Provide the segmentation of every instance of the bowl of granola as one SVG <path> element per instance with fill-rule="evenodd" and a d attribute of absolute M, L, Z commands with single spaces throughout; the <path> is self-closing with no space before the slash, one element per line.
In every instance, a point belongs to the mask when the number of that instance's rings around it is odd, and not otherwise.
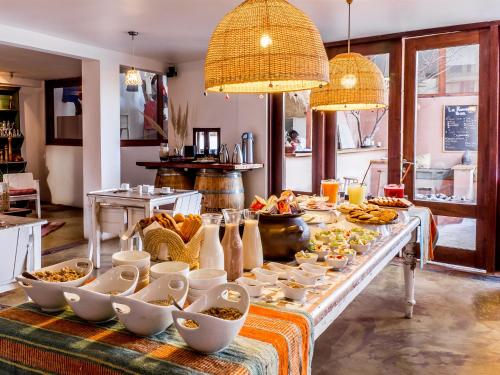
<path fill-rule="evenodd" d="M 234 339 L 241 329 L 247 317 L 250 303 L 249 295 L 245 288 L 235 283 L 228 283 L 213 287 L 208 293 L 199 298 L 182 312 L 177 310 L 172 312 L 174 323 L 179 333 L 187 344 L 193 349 L 203 353 L 212 353 L 220 351 L 226 348 Z"/>
<path fill-rule="evenodd" d="M 109 320 L 115 317 L 115 313 L 112 307 L 110 296 L 115 295 L 126 296 L 134 293 L 139 277 L 139 271 L 137 267 L 132 265 L 120 265 L 109 270 L 93 281 L 81 287 L 63 286 L 63 293 L 66 300 L 76 315 L 85 320 L 95 322 L 101 322 Z"/>
<path fill-rule="evenodd" d="M 138 292 L 129 296 L 111 296 L 111 303 L 121 323 L 130 331 L 141 336 L 151 336 L 162 332 L 173 323 L 172 312 L 177 310 L 176 304 L 181 307 L 184 305 L 187 296 L 189 283 L 186 277 L 181 274 L 167 274 L 155 280 L 150 284 Z"/>
<path fill-rule="evenodd" d="M 39 269 L 31 273 L 39 280 L 29 279 L 21 275 L 16 277 L 16 279 L 28 297 L 43 310 L 50 312 L 63 310 L 66 305 L 66 301 L 64 297 L 62 287 L 65 286 L 72 286 L 77 287 L 83 285 L 86 280 L 90 277 L 93 269 L 93 262 L 87 258 L 77 258 Z"/>

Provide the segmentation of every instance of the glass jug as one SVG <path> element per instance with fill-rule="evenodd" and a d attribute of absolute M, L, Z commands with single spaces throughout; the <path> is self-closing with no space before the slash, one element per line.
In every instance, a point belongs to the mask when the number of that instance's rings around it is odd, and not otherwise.
<path fill-rule="evenodd" d="M 251 270 L 255 268 L 263 266 L 263 251 L 261 238 L 258 226 L 259 214 L 260 213 L 246 209 L 243 211 L 244 223 L 244 229 L 242 241 L 243 243 L 243 266 L 244 270 Z"/>
<path fill-rule="evenodd" d="M 211 214 L 210 213 L 201 215 L 203 225 L 204 237 L 200 250 L 200 254 L 199 256 L 201 269 L 206 268 L 224 270 L 224 253 L 223 248 L 219 239 L 219 229 L 222 218 L 222 214 Z"/>
<path fill-rule="evenodd" d="M 241 210 L 235 209 L 223 209 L 222 211 L 224 216 L 225 224 L 225 229 L 224 236 L 222 240 L 222 246 L 224 250 L 224 268 L 227 273 L 227 277 L 228 281 L 233 281 L 242 276 L 243 272 L 243 244 L 239 232 L 239 225 L 241 218 Z"/>

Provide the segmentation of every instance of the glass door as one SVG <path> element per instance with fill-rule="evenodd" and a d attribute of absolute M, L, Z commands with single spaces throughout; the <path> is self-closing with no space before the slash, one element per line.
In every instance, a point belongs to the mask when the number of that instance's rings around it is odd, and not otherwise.
<path fill-rule="evenodd" d="M 485 269 L 485 232 L 482 224 L 484 220 L 480 207 L 487 209 L 484 194 L 487 190 L 486 179 L 482 178 L 487 172 L 487 144 L 480 134 L 487 134 L 488 120 L 487 86 L 482 88 L 488 64 L 481 52 L 485 43 L 479 31 L 437 35 L 406 40 L 405 53 L 405 115 L 404 158 L 413 163 L 411 172 L 405 181 L 407 194 L 416 205 L 430 207 L 437 222 L 439 234 L 434 256 L 435 261 Z"/>

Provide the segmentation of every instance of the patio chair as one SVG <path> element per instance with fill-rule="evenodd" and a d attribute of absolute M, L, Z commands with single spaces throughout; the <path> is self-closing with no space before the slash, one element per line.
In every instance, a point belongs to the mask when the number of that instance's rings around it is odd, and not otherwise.
<path fill-rule="evenodd" d="M 41 216 L 40 194 L 39 181 L 34 179 L 32 173 L 17 173 L 13 174 L 3 174 L 3 181 L 7 183 L 9 187 L 9 198 L 11 202 L 26 201 L 35 201 L 37 216 L 40 220 Z"/>

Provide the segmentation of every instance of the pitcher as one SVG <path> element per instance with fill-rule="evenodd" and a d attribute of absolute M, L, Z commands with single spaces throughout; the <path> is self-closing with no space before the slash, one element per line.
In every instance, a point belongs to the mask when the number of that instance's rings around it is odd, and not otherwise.
<path fill-rule="evenodd" d="M 258 226 L 259 213 L 246 209 L 243 211 L 244 223 L 244 229 L 242 243 L 243 241 L 243 266 L 244 270 L 251 270 L 255 268 L 263 266 L 263 251 L 260 233 Z"/>
<path fill-rule="evenodd" d="M 201 269 L 206 268 L 224 270 L 224 253 L 223 248 L 219 239 L 219 229 L 222 217 L 221 214 L 208 214 L 201 214 L 203 224 L 204 238 L 201 247 L 199 256 Z"/>
<path fill-rule="evenodd" d="M 242 276 L 243 274 L 243 244 L 239 232 L 239 225 L 241 217 L 241 210 L 235 209 L 223 209 L 222 211 L 224 216 L 225 224 L 225 232 L 222 241 L 222 246 L 224 250 L 224 268 L 227 273 L 227 277 L 228 281 L 233 281 Z"/>

